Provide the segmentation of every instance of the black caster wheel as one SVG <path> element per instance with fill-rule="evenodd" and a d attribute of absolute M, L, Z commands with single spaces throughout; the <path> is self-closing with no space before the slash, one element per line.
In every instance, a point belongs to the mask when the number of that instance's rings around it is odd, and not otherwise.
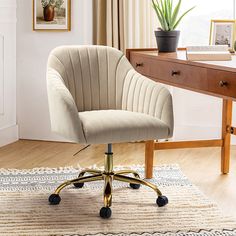
<path fill-rule="evenodd" d="M 156 204 L 160 207 L 162 207 L 168 204 L 168 198 L 165 196 L 159 196 L 156 201 Z"/>
<path fill-rule="evenodd" d="M 104 219 L 107 219 L 111 217 L 112 213 L 111 209 L 108 207 L 102 207 L 100 211 L 100 217 Z"/>
<path fill-rule="evenodd" d="M 73 184 L 75 188 L 83 188 L 84 184 L 85 183 L 75 183 Z"/>
<path fill-rule="evenodd" d="M 48 200 L 50 201 L 48 202 L 52 205 L 58 205 L 60 203 L 61 199 L 61 197 L 57 194 L 51 194 Z"/>
<path fill-rule="evenodd" d="M 133 189 L 139 189 L 141 185 L 140 184 L 136 184 L 130 183 L 130 187 Z"/>

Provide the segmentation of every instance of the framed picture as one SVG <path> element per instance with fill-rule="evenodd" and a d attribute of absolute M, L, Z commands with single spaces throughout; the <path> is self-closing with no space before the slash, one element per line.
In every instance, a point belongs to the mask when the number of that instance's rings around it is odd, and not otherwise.
<path fill-rule="evenodd" d="M 235 20 L 212 20 L 211 23 L 210 41 L 210 45 L 228 45 L 229 49 L 232 50 L 233 50 L 234 46 L 235 34 Z"/>
<path fill-rule="evenodd" d="M 69 0 L 33 0 L 33 30 L 46 30 L 53 31 L 51 30 L 58 31 L 70 31 L 71 27 L 71 1 Z"/>

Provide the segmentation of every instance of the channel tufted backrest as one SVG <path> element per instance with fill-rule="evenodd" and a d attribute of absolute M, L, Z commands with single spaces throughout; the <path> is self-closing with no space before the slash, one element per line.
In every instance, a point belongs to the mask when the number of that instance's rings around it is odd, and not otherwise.
<path fill-rule="evenodd" d="M 123 87 L 122 110 L 125 110 L 142 113 L 150 115 L 159 119 L 169 126 L 169 133 L 171 137 L 173 133 L 173 110 L 172 97 L 168 89 L 161 85 L 151 80 L 150 80 L 138 73 L 133 69 L 128 72 L 125 79 Z"/>
<path fill-rule="evenodd" d="M 61 75 L 59 76 L 63 79 L 64 83 L 70 92 L 77 106 L 78 112 L 94 110 L 117 109 L 122 109 L 122 101 L 124 82 L 127 74 L 132 68 L 123 53 L 111 47 L 99 46 L 64 46 L 54 49 L 50 54 L 48 62 L 48 69 L 54 70 Z"/>
<path fill-rule="evenodd" d="M 63 46 L 55 49 L 50 53 L 47 71 L 47 83 L 49 108 L 52 130 L 71 140 L 78 142 L 85 142 L 85 139 L 79 113 L 84 111 L 101 110 L 123 110 L 147 114 L 159 119 L 169 127 L 169 138 L 173 133 L 173 116 L 172 97 L 168 89 L 142 75 L 135 71 L 123 53 L 114 48 L 103 46 Z"/>

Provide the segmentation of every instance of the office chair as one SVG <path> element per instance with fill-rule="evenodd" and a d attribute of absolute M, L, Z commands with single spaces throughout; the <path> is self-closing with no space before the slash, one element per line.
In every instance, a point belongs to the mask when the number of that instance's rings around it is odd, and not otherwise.
<path fill-rule="evenodd" d="M 62 189 L 69 185 L 73 185 L 77 188 L 82 188 L 85 182 L 104 180 L 104 206 L 100 209 L 100 217 L 109 219 L 112 213 L 110 208 L 112 204 L 112 181 L 116 180 L 129 183 L 132 189 L 139 189 L 140 185 L 144 185 L 153 189 L 157 194 L 156 204 L 160 207 L 165 206 L 168 202 L 168 198 L 162 194 L 160 190 L 155 185 L 140 178 L 139 174 L 135 171 L 129 170 L 113 171 L 113 162 L 112 143 L 164 139 L 171 137 L 173 133 L 173 118 L 172 97 L 170 93 L 166 88 L 136 72 L 121 51 L 110 47 L 102 46 L 63 46 L 55 49 L 51 52 L 48 60 L 47 75 L 47 85 L 50 117 L 52 130 L 70 141 L 83 144 L 107 144 L 107 150 L 105 154 L 105 167 L 104 171 L 90 169 L 86 169 L 80 173 L 77 178 L 61 184 L 49 198 L 49 202 L 53 205 L 59 204 L 61 200 L 59 195 Z"/>

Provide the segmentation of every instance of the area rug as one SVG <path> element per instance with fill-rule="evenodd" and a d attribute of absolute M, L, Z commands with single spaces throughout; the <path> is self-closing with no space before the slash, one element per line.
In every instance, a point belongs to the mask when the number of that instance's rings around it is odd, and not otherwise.
<path fill-rule="evenodd" d="M 129 188 L 126 183 L 114 182 L 112 217 L 108 220 L 104 220 L 99 217 L 99 211 L 103 204 L 103 200 L 102 193 L 103 183 L 99 182 L 86 184 L 83 189 L 76 189 L 72 187 L 66 188 L 61 194 L 62 200 L 60 205 L 54 206 L 48 204 L 48 197 L 59 183 L 77 176 L 79 169 L 69 168 L 52 169 L 46 168 L 27 170 L 0 170 L 0 236 L 21 236 L 25 235 L 34 236 L 58 235 L 75 236 L 80 235 L 87 236 L 91 235 L 102 236 L 122 236 L 126 235 L 139 236 L 181 236 L 185 235 L 190 236 L 220 236 L 218 235 L 231 236 L 236 235 L 236 222 L 228 216 L 224 216 L 220 211 L 217 206 L 206 197 L 193 185 L 189 181 L 180 170 L 177 165 L 155 167 L 153 183 L 157 184 L 163 193 L 169 197 L 169 203 L 166 207 L 158 208 L 155 202 L 156 198 L 156 194 L 150 189 L 146 187 L 142 187 L 137 190 Z M 144 171 L 143 167 L 136 167 L 134 168 L 144 176 Z"/>

